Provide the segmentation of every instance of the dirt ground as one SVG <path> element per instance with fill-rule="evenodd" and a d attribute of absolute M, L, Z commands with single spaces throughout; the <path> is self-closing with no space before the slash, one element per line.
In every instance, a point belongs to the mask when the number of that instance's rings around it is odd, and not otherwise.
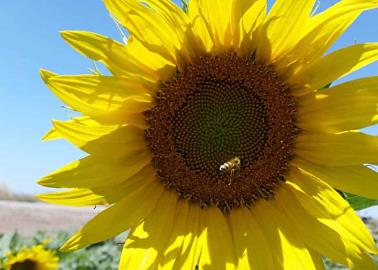
<path fill-rule="evenodd" d="M 96 209 L 90 208 L 75 208 L 38 203 L 32 203 L 9 201 L 0 201 L 0 233 L 8 233 L 16 231 L 23 235 L 32 235 L 39 230 L 53 231 L 66 230 L 74 230 L 79 228 L 102 209 L 97 208 Z"/>

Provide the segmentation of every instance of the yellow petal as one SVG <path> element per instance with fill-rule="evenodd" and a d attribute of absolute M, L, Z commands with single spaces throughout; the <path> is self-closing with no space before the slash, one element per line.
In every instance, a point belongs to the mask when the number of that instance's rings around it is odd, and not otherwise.
<path fill-rule="evenodd" d="M 336 4 L 322 12 L 312 17 L 306 25 L 305 34 L 301 36 L 301 40 L 289 51 L 284 55 L 276 65 L 286 70 L 290 69 L 290 66 L 295 66 L 294 70 L 302 69 L 320 58 L 331 46 L 339 37 L 355 20 L 364 11 L 378 7 L 378 2 L 375 0 L 344 0 L 336 3 Z"/>
<path fill-rule="evenodd" d="M 171 234 L 177 218 L 180 214 L 177 211 L 178 206 L 176 193 L 164 190 L 161 199 L 148 217 L 144 217 L 144 221 L 131 230 L 122 252 L 119 269 L 133 269 L 137 270 L 148 269 L 159 269 L 160 260 L 158 259 L 159 255 L 163 255 L 164 251 L 168 245 L 169 238 L 167 236 Z M 164 267 L 161 269 L 169 269 Z"/>
<path fill-rule="evenodd" d="M 172 269 L 194 269 L 198 263 L 203 245 L 203 241 L 202 241 L 206 224 L 202 222 L 203 218 L 203 212 L 201 208 L 194 204 L 188 203 L 188 213 L 186 225 L 182 234 L 183 238 L 180 253 L 176 258 L 174 265 Z"/>
<path fill-rule="evenodd" d="M 155 169 L 150 165 L 148 165 L 132 176 L 120 183 L 113 184 L 111 183 L 107 183 L 102 186 L 90 188 L 77 188 L 66 191 L 39 195 L 37 197 L 42 200 L 50 203 L 57 204 L 75 206 L 81 206 L 96 205 L 116 203 L 124 197 L 138 189 L 143 183 L 152 183 L 155 179 Z"/>
<path fill-rule="evenodd" d="M 233 44 L 234 50 L 238 52 L 242 55 L 249 54 L 255 50 L 258 43 L 253 39 L 256 38 L 255 31 L 260 28 L 266 17 L 267 4 L 267 0 L 233 0 L 233 10 L 231 20 L 232 29 L 233 37 Z"/>
<path fill-rule="evenodd" d="M 221 52 L 226 50 L 231 47 L 232 43 L 231 23 L 230 20 L 232 8 L 232 4 L 233 0 L 216 0 L 212 1 L 202 0 L 193 0 L 198 7 L 193 9 L 193 15 L 194 17 L 198 16 L 202 18 L 206 28 L 214 44 L 214 48 L 215 52 Z M 194 14 L 194 12 L 199 12 L 199 14 Z M 191 7 L 189 5 L 189 10 Z"/>
<path fill-rule="evenodd" d="M 346 166 L 336 167 L 329 166 L 323 165 L 319 165 L 299 159 L 291 161 L 293 165 L 322 180 L 326 182 L 333 187 L 346 192 L 362 196 L 373 199 L 378 199 L 378 173 L 370 169 L 363 165 Z"/>
<path fill-rule="evenodd" d="M 325 270 L 325 267 L 322 256 L 317 252 L 310 248 L 308 250 L 312 259 L 313 262 L 316 270 Z M 311 246 L 309 243 L 308 246 Z M 302 240 L 303 242 L 303 239 Z"/>
<path fill-rule="evenodd" d="M 186 236 L 192 232 L 187 232 L 187 224 L 190 224 L 192 222 L 191 218 L 192 218 L 189 214 L 189 203 L 185 201 L 178 201 L 175 215 L 176 217 L 180 216 L 180 218 L 173 221 L 173 226 L 171 232 L 168 233 L 169 237 L 166 247 L 164 251 L 160 253 L 159 264 L 159 269 L 165 269 L 169 270 L 174 269 L 180 269 L 178 268 L 174 268 L 175 263 L 177 258 L 181 255 L 181 250 Z M 193 264 L 192 269 L 196 268 Z"/>
<path fill-rule="evenodd" d="M 126 46 L 110 38 L 96 33 L 84 31 L 78 31 L 66 30 L 60 32 L 63 39 L 77 51 L 87 57 L 91 59 L 96 61 L 100 61 L 108 68 L 116 73 L 122 73 L 123 67 L 122 69 L 123 63 L 121 60 L 127 60 L 126 56 Z"/>
<path fill-rule="evenodd" d="M 293 224 L 293 229 L 296 229 L 298 234 L 317 252 L 327 257 L 336 262 L 350 267 L 356 265 L 363 265 L 367 268 L 360 268 L 363 269 L 373 269 L 371 259 L 354 243 L 350 241 L 333 228 L 319 221 L 305 210 L 295 198 L 294 194 L 285 187 L 276 198 L 277 203 L 283 212 Z"/>
<path fill-rule="evenodd" d="M 170 0 L 146 0 L 145 2 L 155 11 L 161 15 L 164 19 L 170 26 L 176 35 L 177 39 L 181 45 L 177 48 L 181 50 L 180 52 L 188 62 L 194 55 L 195 48 L 192 47 L 192 43 L 190 39 L 192 37 L 190 29 L 188 29 L 189 19 L 186 13 L 179 7 Z"/>
<path fill-rule="evenodd" d="M 371 63 L 375 62 L 378 58 L 378 43 L 368 43 L 364 44 L 353 45 L 336 51 L 314 62 L 293 76 L 290 82 L 291 85 L 299 84 L 300 88 L 297 92 L 304 93 L 303 85 L 305 86 L 305 90 L 308 91 L 319 89 L 330 83 L 351 73 Z"/>
<path fill-rule="evenodd" d="M 53 121 L 54 128 L 60 135 L 84 151 L 93 155 L 110 156 L 114 159 L 136 154 L 140 153 L 147 150 L 146 143 L 144 136 L 144 130 L 134 126 L 96 126 L 86 125 L 82 123 L 79 124 L 74 122 Z"/>
<path fill-rule="evenodd" d="M 215 207 L 211 207 L 203 213 L 206 217 L 205 221 L 207 225 L 206 236 L 203 240 L 203 245 L 199 262 L 199 269 L 206 269 L 210 268 L 222 270 L 236 269 L 236 263 L 235 259 L 233 243 L 231 235 L 230 227 L 226 221 L 226 217 L 223 215 L 219 209 Z"/>
<path fill-rule="evenodd" d="M 141 184 L 140 188 L 127 196 L 113 206 L 103 211 L 91 220 L 78 232 L 67 241 L 61 249 L 64 252 L 76 250 L 87 245 L 99 242 L 111 238 L 141 222 L 155 207 L 164 190 L 164 189 L 158 181 L 154 181 L 153 183 Z M 110 227 L 109 224 L 113 224 Z"/>
<path fill-rule="evenodd" d="M 91 118 L 92 117 L 86 116 L 81 116 L 72 118 L 71 119 L 66 121 L 66 123 L 75 123 L 75 124 L 93 127 L 101 127 L 102 125 Z M 48 131 L 43 137 L 42 140 L 48 141 L 49 140 L 53 140 L 63 138 L 59 133 L 54 127 Z"/>
<path fill-rule="evenodd" d="M 304 242 L 293 228 L 287 217 L 278 210 L 272 201 L 268 202 L 261 200 L 251 209 L 251 211 L 259 225 L 260 225 L 267 240 L 273 257 L 274 269 L 281 270 L 293 269 L 300 270 L 318 270 L 312 256 Z"/>
<path fill-rule="evenodd" d="M 51 140 L 60 139 L 61 137 L 58 132 L 56 132 L 55 128 L 51 128 L 42 138 L 43 141 L 47 141 Z"/>
<path fill-rule="evenodd" d="M 167 0 L 145 0 L 145 2 L 153 8 L 153 9 L 158 11 L 165 19 L 171 23 L 171 24 L 176 26 L 174 30 L 179 34 L 185 29 L 186 25 L 189 21 L 189 19 L 186 13 L 178 6 L 171 1 Z M 175 24 L 179 23 L 179 25 Z"/>
<path fill-rule="evenodd" d="M 66 121 L 53 120 L 52 123 L 57 122 L 63 125 L 73 125 L 82 127 L 83 129 L 87 128 L 89 129 L 96 128 L 101 129 L 103 128 L 110 131 L 119 127 L 119 125 L 107 125 L 101 124 L 88 116 L 80 116 L 78 117 L 74 117 Z M 137 115 L 130 116 L 127 124 L 136 126 L 142 129 L 146 129 L 148 127 L 146 122 L 144 118 L 141 114 L 135 114 Z M 43 136 L 42 140 L 46 141 L 65 138 L 64 136 L 64 132 L 60 133 L 54 126 Z"/>
<path fill-rule="evenodd" d="M 298 200 L 305 209 L 325 224 L 332 224 L 344 236 L 358 242 L 362 248 L 370 252 L 375 253 L 376 251 L 374 241 L 369 231 L 353 209 L 333 188 L 321 180 L 306 172 L 300 169 L 291 169 L 290 173 L 287 177 L 289 180 L 288 184 Z"/>
<path fill-rule="evenodd" d="M 56 96 L 75 110 L 99 119 L 103 119 L 115 123 L 123 123 L 128 118 L 127 115 L 133 115 L 144 111 L 152 106 L 152 96 L 148 93 L 148 89 L 142 85 L 134 81 L 121 77 L 111 77 L 91 75 L 82 75 L 80 76 L 55 76 L 48 78 L 46 83 Z"/>
<path fill-rule="evenodd" d="M 299 127 L 306 130 L 317 131 L 337 132 L 341 131 L 358 129 L 378 123 L 378 77 L 368 77 L 344 83 L 331 88 L 314 93 L 302 96 L 298 101 L 298 118 L 297 123 Z"/>
<path fill-rule="evenodd" d="M 149 5 L 145 5 L 135 0 L 105 0 L 104 2 L 108 9 L 122 24 L 127 30 L 147 48 L 152 52 L 159 54 L 172 63 L 181 66 L 184 61 L 189 61 L 190 57 L 183 48 L 182 39 L 185 37 L 180 37 L 179 33 L 185 33 L 185 22 L 177 21 L 177 17 L 166 12 L 167 5 L 158 4 L 156 1 L 146 1 Z M 151 3 L 154 3 L 154 8 L 150 8 Z M 178 28 L 182 28 L 178 31 L 176 29 Z M 172 13 L 177 12 L 177 9 Z M 163 4 L 167 2 L 164 0 Z"/>
<path fill-rule="evenodd" d="M 329 186 L 314 178 L 307 178 L 302 180 L 303 176 L 298 175 L 298 171 L 291 174 L 288 179 L 293 179 L 282 186 L 275 199 L 283 214 L 287 216 L 291 222 L 293 228 L 302 239 L 317 252 L 330 258 L 335 261 L 353 268 L 354 269 L 375 269 L 371 259 L 365 252 L 365 250 L 375 250 L 374 243 L 366 228 L 350 206 Z"/>
<path fill-rule="evenodd" d="M 205 19 L 200 11 L 199 0 L 193 0 L 188 2 L 188 13 L 191 23 L 191 29 L 192 27 L 194 37 L 193 40 L 198 48 L 198 52 L 204 52 L 209 53 L 213 51 L 215 46 L 211 36 L 207 27 Z"/>
<path fill-rule="evenodd" d="M 358 132 L 346 132 L 337 134 L 327 133 L 307 133 L 303 132 L 296 140 L 295 147 L 295 153 L 303 159 L 319 164 L 331 166 L 340 166 L 357 165 L 365 163 L 378 164 L 378 137 L 368 135 Z"/>
<path fill-rule="evenodd" d="M 159 55 L 152 53 L 136 40 L 132 37 L 128 38 L 127 45 L 118 42 L 108 37 L 95 33 L 83 31 L 62 31 L 61 34 L 64 39 L 78 52 L 91 59 L 103 63 L 113 74 L 117 75 L 134 76 L 142 76 L 149 80 L 155 81 L 165 77 L 164 73 L 167 73 L 167 67 L 172 72 L 176 69 L 172 64 Z M 136 53 L 139 51 L 143 51 L 143 53 Z"/>
<path fill-rule="evenodd" d="M 143 63 L 150 70 L 145 70 L 144 73 L 134 73 L 139 76 L 146 77 L 146 72 L 147 74 L 151 73 L 151 80 L 155 79 L 158 81 L 164 81 L 170 79 L 174 75 L 177 70 L 176 64 L 171 62 L 167 60 L 159 54 L 151 51 L 140 41 L 132 36 L 130 36 L 128 40 L 127 46 L 127 50 L 130 55 L 136 59 L 130 58 L 129 59 L 136 62 L 134 63 L 139 67 L 143 67 L 137 62 L 139 61 Z M 155 90 L 160 85 L 157 84 L 150 89 Z"/>
<path fill-rule="evenodd" d="M 268 14 L 266 18 L 267 27 L 266 30 L 266 36 L 269 43 L 262 47 L 270 47 L 270 55 L 262 55 L 261 52 L 269 52 L 266 50 L 261 50 L 257 49 L 257 53 L 256 55 L 257 59 L 266 61 L 273 60 L 292 47 L 297 43 L 299 38 L 302 34 L 309 19 L 311 11 L 316 0 L 309 0 L 305 1 L 301 0 L 277 0 Z"/>
<path fill-rule="evenodd" d="M 89 156 L 79 160 L 74 161 L 51 173 L 39 180 L 38 184 L 49 187 L 85 188 L 91 188 L 109 185 L 114 185 L 126 180 L 130 177 L 134 175 L 150 163 L 151 155 L 148 151 L 138 155 L 132 155 L 126 158 L 114 160 L 108 157 L 97 157 Z"/>
<path fill-rule="evenodd" d="M 130 74 L 130 71 L 140 71 L 143 66 L 142 62 L 139 67 L 138 65 L 134 66 L 131 60 L 135 60 L 128 53 L 125 45 L 105 36 L 96 33 L 84 31 L 66 31 L 61 31 L 61 36 L 77 51 L 87 57 L 95 61 L 99 61 L 105 65 L 114 75 L 126 75 Z"/>
<path fill-rule="evenodd" d="M 46 83 L 47 83 L 48 79 L 52 77 L 57 76 L 57 74 L 47 70 L 41 69 L 40 70 L 40 75 L 42 80 Z"/>
<path fill-rule="evenodd" d="M 36 196 L 38 199 L 49 203 L 61 205 L 78 206 L 104 205 L 108 203 L 104 197 L 100 195 L 95 194 L 89 189 L 70 189 L 70 190 L 59 192 L 41 194 Z"/>
<path fill-rule="evenodd" d="M 274 269 L 273 259 L 270 244 L 256 221 L 256 217 L 248 210 L 244 208 L 239 209 L 234 209 L 230 212 L 229 221 L 232 231 L 232 235 L 235 251 L 235 255 L 237 262 L 237 269 L 249 269 L 253 270 L 268 269 Z"/>
<path fill-rule="evenodd" d="M 92 122 L 82 121 L 77 121 L 71 120 L 67 121 L 63 121 L 55 120 L 52 121 L 55 132 L 59 134 L 59 137 L 64 138 L 68 140 L 75 145 L 80 148 L 86 145 L 88 142 L 95 141 L 102 137 L 110 134 L 121 127 L 116 125 L 107 125 L 109 126 L 101 125 L 93 125 Z"/>

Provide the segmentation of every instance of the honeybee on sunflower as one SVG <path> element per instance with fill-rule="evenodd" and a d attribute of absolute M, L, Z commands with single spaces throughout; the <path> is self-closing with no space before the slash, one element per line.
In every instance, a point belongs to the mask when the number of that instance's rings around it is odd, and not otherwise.
<path fill-rule="evenodd" d="M 61 75 L 41 70 L 41 77 L 57 97 L 82 115 L 66 121 L 53 121 L 53 128 L 44 139 L 64 138 L 89 154 L 85 157 L 71 163 L 39 180 L 39 184 L 49 187 L 70 189 L 61 192 L 39 195 L 40 199 L 48 202 L 76 206 L 109 205 L 66 242 L 61 250 L 72 251 L 112 237 L 130 229 L 120 260 L 119 269 L 198 269 L 311 270 L 324 269 L 321 255 L 353 269 L 368 270 L 377 269 L 369 255 L 378 253 L 372 236 L 351 207 L 338 193 L 336 189 L 378 200 L 378 175 L 363 164 L 378 164 L 378 138 L 357 130 L 377 123 L 378 77 L 367 77 L 324 88 L 331 83 L 373 62 L 378 59 L 378 43 L 357 44 L 326 54 L 329 48 L 363 11 L 378 7 L 378 0 L 341 0 L 326 10 L 313 14 L 315 0 L 276 0 L 268 13 L 266 0 L 189 0 L 186 13 L 169 0 L 103 0 L 109 11 L 127 30 L 129 35 L 125 44 L 95 33 L 80 31 L 62 31 L 62 37 L 79 53 L 106 66 L 111 74 Z M 236 157 L 241 161 L 232 177 L 220 169 L 222 164 Z"/>

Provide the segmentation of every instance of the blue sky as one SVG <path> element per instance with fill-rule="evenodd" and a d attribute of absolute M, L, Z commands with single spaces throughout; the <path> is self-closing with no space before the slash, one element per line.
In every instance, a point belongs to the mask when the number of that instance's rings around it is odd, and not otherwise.
<path fill-rule="evenodd" d="M 34 182 L 47 173 L 83 155 L 80 151 L 62 140 L 47 142 L 42 142 L 41 137 L 50 128 L 50 119 L 68 119 L 72 113 L 61 107 L 63 104 L 49 92 L 40 79 L 39 74 L 39 68 L 45 68 L 62 74 L 74 74 L 87 73 L 89 68 L 93 68 L 93 63 L 89 60 L 74 52 L 59 36 L 59 31 L 67 29 L 94 31 L 120 40 L 119 35 L 101 0 L 57 0 L 53 1 L 45 0 L 20 0 L 16 1 L 1 1 L 0 6 L 1 13 L 0 20 L 0 94 L 0 126 L 0 183 L 5 185 L 15 192 L 34 193 L 44 190 Z M 356 22 L 342 37 L 335 45 L 333 49 L 357 43 L 378 41 L 378 34 L 376 27 L 378 20 L 378 10 L 366 12 Z M 378 75 L 378 62 L 353 74 L 349 79 L 371 75 Z M 337 1 L 325 1 L 321 2 L 321 9 Z M 375 128 L 369 132 L 377 133 Z"/>

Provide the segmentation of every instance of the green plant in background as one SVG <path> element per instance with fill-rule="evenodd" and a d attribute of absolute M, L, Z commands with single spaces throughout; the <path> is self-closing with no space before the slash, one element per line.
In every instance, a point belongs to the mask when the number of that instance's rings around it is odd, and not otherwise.
<path fill-rule="evenodd" d="M 10 270 L 57 270 L 59 263 L 59 259 L 57 255 L 56 256 L 56 251 L 45 246 L 51 241 L 47 239 L 39 243 L 29 245 L 21 244 L 20 238 L 17 233 L 8 238 L 4 237 L 2 243 L 3 249 L 8 251 L 3 253 L 3 258 L 1 258 L 1 269 Z M 5 244 L 10 243 L 7 245 Z"/>
<path fill-rule="evenodd" d="M 0 235 L 0 266 L 4 265 L 6 258 L 6 254 L 10 252 L 14 253 L 18 251 L 24 246 L 28 247 L 42 244 L 49 250 L 55 251 L 59 259 L 59 269 L 62 270 L 114 270 L 118 269 L 118 260 L 122 247 L 123 243 L 114 239 L 89 246 L 84 249 L 71 253 L 63 253 L 59 251 L 60 246 L 68 239 L 69 233 L 65 232 L 61 232 L 54 234 L 48 234 L 45 232 L 39 232 L 33 236 L 29 237 L 24 237 L 17 233 Z M 1 270 L 4 269 L 0 267 Z"/>
<path fill-rule="evenodd" d="M 356 210 L 362 210 L 372 206 L 378 205 L 378 200 L 375 200 L 367 198 L 352 194 L 343 192 L 339 192 L 343 197 L 346 201 L 347 200 L 350 205 Z"/>

